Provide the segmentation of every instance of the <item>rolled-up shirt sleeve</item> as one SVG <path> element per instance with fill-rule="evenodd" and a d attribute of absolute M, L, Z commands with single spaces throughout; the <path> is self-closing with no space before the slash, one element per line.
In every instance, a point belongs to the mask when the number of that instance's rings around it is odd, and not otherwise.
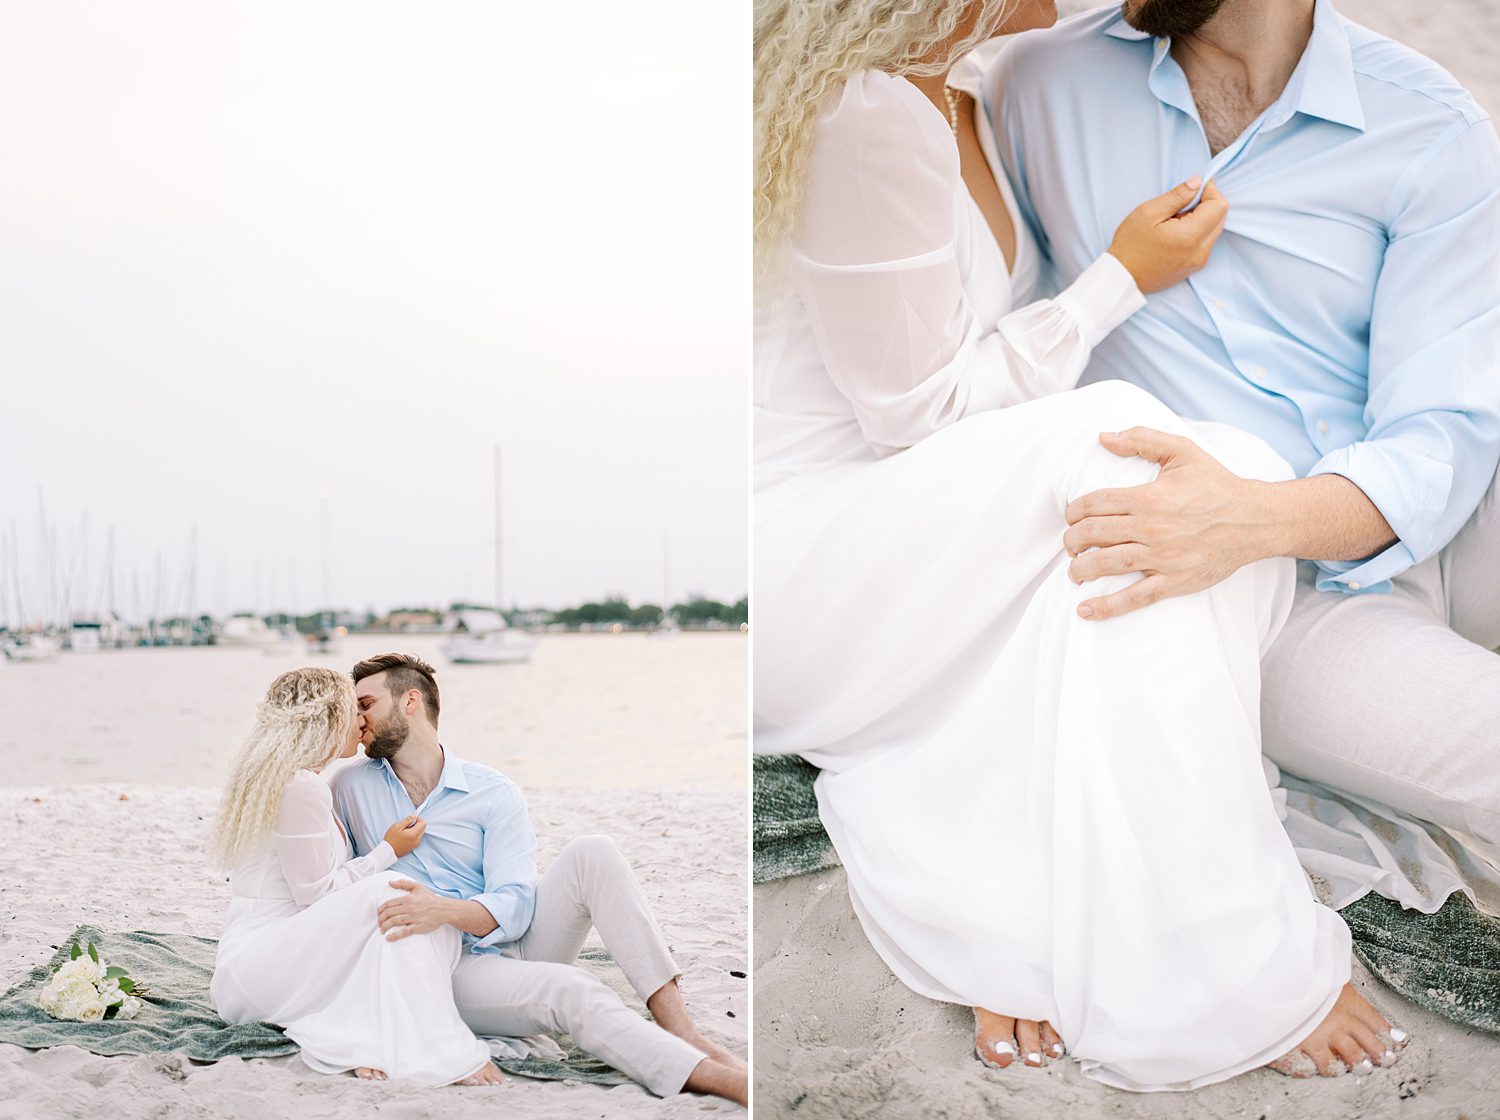
<path fill-rule="evenodd" d="M 485 907 L 497 923 L 496 929 L 484 937 L 475 939 L 474 949 L 487 948 L 516 940 L 528 930 L 535 910 L 535 885 L 537 877 L 536 839 L 522 795 L 514 786 L 506 786 L 484 824 L 483 851 L 484 892 L 472 898 Z"/>
<path fill-rule="evenodd" d="M 1417 162 L 1398 188 L 1385 256 L 1373 303 L 1365 439 L 1322 456 L 1308 474 L 1338 474 L 1357 484 L 1381 512 L 1399 540 L 1363 562 L 1319 561 L 1318 589 L 1354 593 L 1388 591 L 1391 578 L 1442 550 L 1470 517 L 1493 480 L 1500 457 L 1500 147 L 1490 121 L 1461 122 L 1433 142 L 1429 156 Z"/>

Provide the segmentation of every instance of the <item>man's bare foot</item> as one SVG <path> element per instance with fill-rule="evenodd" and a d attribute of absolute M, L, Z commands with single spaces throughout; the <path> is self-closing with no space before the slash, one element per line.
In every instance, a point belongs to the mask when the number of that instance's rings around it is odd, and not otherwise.
<path fill-rule="evenodd" d="M 384 1081 L 388 1080 L 387 1076 L 383 1071 L 369 1067 L 359 1067 L 354 1071 L 357 1078 L 369 1081 Z"/>
<path fill-rule="evenodd" d="M 655 1022 L 663 1029 L 687 1042 L 717 1062 L 748 1071 L 747 1063 L 723 1046 L 708 1039 L 700 1032 L 687 1010 L 675 977 L 657 990 L 646 1002 Z"/>
<path fill-rule="evenodd" d="M 498 1085 L 503 1083 L 504 1079 L 500 1069 L 489 1061 L 487 1061 L 472 1074 L 454 1083 L 463 1086 Z"/>
<path fill-rule="evenodd" d="M 1061 1058 L 1065 1052 L 1061 1039 L 1047 1021 L 1020 1020 L 976 1007 L 974 1011 L 976 1027 L 975 1032 L 976 1054 L 983 1063 L 994 1068 L 1006 1068 L 1019 1057 L 1028 1065 L 1038 1067 L 1045 1065 L 1048 1059 Z"/>
<path fill-rule="evenodd" d="M 683 1090 L 716 1095 L 748 1107 L 748 1072 L 746 1068 L 730 1065 L 713 1058 L 705 1058 L 693 1070 L 683 1087 Z"/>
<path fill-rule="evenodd" d="M 1305 1078 L 1317 1075 L 1328 1077 L 1338 1076 L 1349 1071 L 1368 1072 L 1375 1066 L 1393 1065 L 1409 1039 L 1406 1032 L 1394 1027 L 1356 992 L 1352 984 L 1346 984 L 1333 1007 L 1319 1026 L 1295 1049 L 1269 1064 L 1268 1068 L 1292 1077 Z"/>

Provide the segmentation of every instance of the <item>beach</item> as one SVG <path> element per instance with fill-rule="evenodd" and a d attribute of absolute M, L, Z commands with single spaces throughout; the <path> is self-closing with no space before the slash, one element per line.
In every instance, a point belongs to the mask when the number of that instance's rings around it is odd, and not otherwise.
<path fill-rule="evenodd" d="M 0 731 L 0 756 L 8 779 L 0 792 L 0 818 L 13 842 L 0 851 L 0 984 L 13 986 L 80 925 L 217 936 L 229 898 L 228 885 L 203 859 L 226 758 L 272 676 L 297 664 L 316 663 L 347 669 L 358 658 L 393 649 L 432 658 L 443 697 L 440 738 L 464 758 L 494 766 L 515 779 L 527 795 L 543 870 L 569 838 L 594 832 L 613 836 L 633 866 L 682 970 L 684 998 L 706 1035 L 744 1056 L 748 1033 L 745 687 L 747 639 L 735 633 L 650 638 L 644 635 L 543 635 L 529 665 L 454 667 L 438 658 L 433 636 L 353 635 L 334 658 L 219 648 L 110 651 L 37 665 L 0 665 L 0 699 L 10 714 Z M 71 1046 L 37 1052 L 0 1044 L 0 1120 L 109 1114 L 125 1117 L 362 1117 L 374 1112 L 393 1117 L 675 1117 L 744 1111 L 722 1100 L 691 1095 L 659 1100 L 634 1084 L 612 1088 L 510 1077 L 499 1088 L 410 1089 L 312 1073 L 298 1058 L 198 1063 L 173 1055 L 99 1058 Z"/>
<path fill-rule="evenodd" d="M 755 1098 L 757 1115 L 816 1120 L 927 1117 L 1022 1120 L 1290 1120 L 1303 1117 L 1426 1120 L 1500 1117 L 1500 1040 L 1411 1007 L 1354 962 L 1355 987 L 1386 1015 L 1412 1033 L 1412 1041 L 1396 1065 L 1367 1075 L 1299 1081 L 1261 1070 L 1190 1093 L 1130 1094 L 1093 1083 L 1066 1059 L 1042 1069 L 987 1070 L 974 1056 L 972 1015 L 967 1009 L 935 1003 L 908 991 L 875 954 L 852 911 L 842 868 L 755 887 Z M 1483 0 L 1417 5 L 1390 0 L 1345 0 L 1336 6 L 1345 16 L 1421 50 L 1453 73 L 1490 113 L 1500 111 L 1500 72 L 1493 63 L 1500 40 L 1500 7 Z M 1096 5 L 1070 3 L 1064 14 Z"/>

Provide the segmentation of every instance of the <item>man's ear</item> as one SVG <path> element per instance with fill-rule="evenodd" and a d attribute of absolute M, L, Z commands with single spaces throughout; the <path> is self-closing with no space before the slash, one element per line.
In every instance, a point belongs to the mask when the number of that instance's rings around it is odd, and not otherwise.
<path fill-rule="evenodd" d="M 410 689 L 405 695 L 404 713 L 409 715 L 417 709 L 413 705 L 420 705 L 422 702 L 422 695 L 420 690 Z"/>

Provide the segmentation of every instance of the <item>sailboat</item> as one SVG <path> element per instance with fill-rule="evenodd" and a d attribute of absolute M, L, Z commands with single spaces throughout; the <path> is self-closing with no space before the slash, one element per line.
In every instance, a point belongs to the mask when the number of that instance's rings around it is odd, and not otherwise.
<path fill-rule="evenodd" d="M 440 645 L 440 652 L 452 662 L 460 664 L 486 664 L 523 662 L 529 659 L 536 644 L 535 636 L 510 627 L 501 612 L 503 602 L 503 561 L 501 523 L 501 454 L 498 445 L 494 448 L 495 609 L 467 608 L 458 610 L 450 621 L 455 634 Z"/>
<path fill-rule="evenodd" d="M 27 634 L 23 633 L 0 645 L 0 653 L 8 660 L 18 662 L 33 662 L 48 661 L 56 657 L 61 649 L 61 643 L 56 637 L 38 633 Z"/>
<path fill-rule="evenodd" d="M 0 655 L 6 660 L 18 662 L 43 662 L 55 658 L 61 650 L 60 638 L 38 630 L 28 629 L 25 625 L 26 612 L 23 597 L 17 536 L 12 523 L 9 538 L 9 566 L 14 588 L 15 615 L 21 628 L 0 637 Z M 45 531 L 45 517 L 43 513 L 43 525 Z"/>
<path fill-rule="evenodd" d="M 669 539 L 666 529 L 663 533 L 662 556 L 663 571 L 662 584 L 662 617 L 656 628 L 649 633 L 655 637 L 677 637 L 682 629 L 670 608 L 669 581 L 668 577 Z"/>

